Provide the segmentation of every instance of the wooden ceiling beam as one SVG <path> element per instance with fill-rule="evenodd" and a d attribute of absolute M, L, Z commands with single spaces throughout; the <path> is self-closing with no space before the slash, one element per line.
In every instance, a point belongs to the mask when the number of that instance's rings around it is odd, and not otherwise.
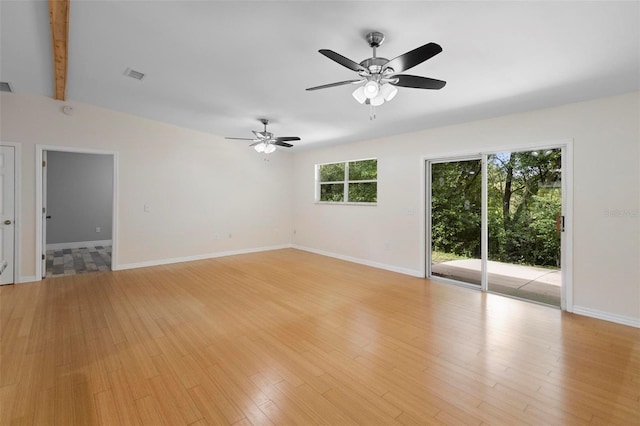
<path fill-rule="evenodd" d="M 67 71 L 68 55 L 69 14 L 70 0 L 49 0 L 49 11 L 53 48 L 55 99 L 65 101 Z"/>

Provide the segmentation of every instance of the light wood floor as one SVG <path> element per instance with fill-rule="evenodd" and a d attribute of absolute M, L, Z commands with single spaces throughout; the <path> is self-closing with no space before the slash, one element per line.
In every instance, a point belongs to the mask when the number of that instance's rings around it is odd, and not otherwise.
<path fill-rule="evenodd" d="M 640 423 L 640 330 L 562 312 L 554 309 L 362 266 L 291 249 L 135 270 L 71 276 L 0 288 L 1 361 L 0 368 L 0 424 L 113 425 L 299 424 L 366 425 L 417 424 L 611 424 L 628 425 Z"/>

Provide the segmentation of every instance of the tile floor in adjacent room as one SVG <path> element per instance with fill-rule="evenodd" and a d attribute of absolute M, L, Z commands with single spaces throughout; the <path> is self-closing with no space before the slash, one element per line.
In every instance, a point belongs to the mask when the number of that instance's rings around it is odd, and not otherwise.
<path fill-rule="evenodd" d="M 85 274 L 90 272 L 109 271 L 111 267 L 111 246 L 97 246 L 95 247 L 86 247 L 70 249 L 47 250 L 46 255 L 46 276 L 51 277 L 67 275 Z"/>

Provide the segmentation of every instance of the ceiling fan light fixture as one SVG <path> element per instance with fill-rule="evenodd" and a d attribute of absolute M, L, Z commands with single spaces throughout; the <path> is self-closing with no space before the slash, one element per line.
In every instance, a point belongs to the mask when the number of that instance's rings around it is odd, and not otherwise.
<path fill-rule="evenodd" d="M 364 90 L 365 96 L 370 99 L 375 98 L 378 94 L 380 88 L 378 83 L 376 81 L 370 80 L 372 81 L 369 81 L 363 86 Z"/>
<path fill-rule="evenodd" d="M 354 84 L 364 84 L 352 93 L 353 97 L 361 104 L 370 105 L 370 119 L 375 119 L 375 107 L 381 105 L 386 101 L 391 101 L 397 94 L 399 89 L 395 86 L 411 88 L 438 90 L 447 85 L 445 81 L 403 73 L 442 52 L 442 47 L 436 43 L 430 42 L 416 48 L 390 60 L 383 57 L 377 56 L 377 49 L 384 40 L 384 33 L 373 31 L 365 35 L 368 45 L 373 49 L 372 56 L 360 62 L 356 62 L 329 49 L 320 49 L 319 53 L 338 64 L 356 73 L 360 80 L 349 80 L 312 87 L 305 90 L 310 91 L 356 83 Z"/>
<path fill-rule="evenodd" d="M 352 94 L 355 99 L 361 104 L 362 104 L 366 101 L 367 97 L 366 98 L 364 86 L 359 86 Z"/>
<path fill-rule="evenodd" d="M 269 154 L 275 151 L 276 150 L 276 146 L 272 144 L 269 144 L 265 143 L 264 149 L 264 153 L 267 154 Z"/>
<path fill-rule="evenodd" d="M 265 143 L 261 143 L 256 145 L 255 145 L 254 149 L 258 152 L 260 153 L 265 152 Z"/>
<path fill-rule="evenodd" d="M 381 92 L 375 97 L 370 99 L 370 104 L 373 106 L 379 106 L 383 104 L 385 100 L 384 96 L 382 92 Z"/>
<path fill-rule="evenodd" d="M 398 91 L 397 87 L 394 86 L 388 83 L 385 83 L 381 88 L 381 94 L 384 98 L 386 101 L 390 101 L 397 95 Z"/>

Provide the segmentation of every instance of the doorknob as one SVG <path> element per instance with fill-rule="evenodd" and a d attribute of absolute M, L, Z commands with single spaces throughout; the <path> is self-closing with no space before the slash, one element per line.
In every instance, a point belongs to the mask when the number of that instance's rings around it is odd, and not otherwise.
<path fill-rule="evenodd" d="M 5 225 L 9 225 L 13 222 L 10 220 L 5 220 L 4 223 Z"/>

